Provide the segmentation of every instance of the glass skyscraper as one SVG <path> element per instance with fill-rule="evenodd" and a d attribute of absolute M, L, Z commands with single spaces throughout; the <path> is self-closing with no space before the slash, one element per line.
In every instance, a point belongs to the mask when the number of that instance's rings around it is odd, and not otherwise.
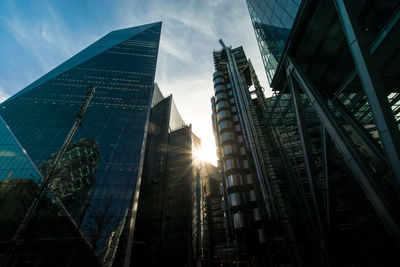
<path fill-rule="evenodd" d="M 2 103 L 0 107 L 1 115 L 35 164 L 44 172 L 59 150 L 75 120 L 88 86 L 94 86 L 96 91 L 83 118 L 82 126 L 78 129 L 57 168 L 51 185 L 62 201 L 69 200 L 64 205 L 70 208 L 70 212 L 76 221 L 82 220 L 81 228 L 99 255 L 105 259 L 106 265 L 111 265 L 117 252 L 129 263 L 132 246 L 140 182 L 142 173 L 149 117 L 153 99 L 154 80 L 161 27 L 160 22 L 111 32 Z M 31 178 L 28 173 L 23 178 Z M 7 176 L 5 169 L 2 178 Z M 22 170 L 21 165 L 17 169 Z"/>
<path fill-rule="evenodd" d="M 185 212 L 185 204 L 190 202 L 185 200 L 184 204 L 178 203 L 173 203 L 169 205 L 174 199 L 173 191 L 171 187 L 174 175 L 173 170 L 180 173 L 183 177 L 182 181 L 189 182 L 191 177 L 183 175 L 184 171 L 192 168 L 192 155 L 191 142 L 187 147 L 180 149 L 176 143 L 186 145 L 185 141 L 191 138 L 191 127 L 186 125 L 179 113 L 175 105 L 172 94 L 164 98 L 156 84 L 153 99 L 153 106 L 151 110 L 145 155 L 143 175 L 140 192 L 140 197 L 138 209 L 138 217 L 134 239 L 135 241 L 133 266 L 160 266 L 166 259 L 172 264 L 179 265 L 177 258 L 172 258 L 169 252 L 175 253 L 176 247 L 166 251 L 169 243 L 168 236 L 172 235 L 178 238 L 177 231 L 172 231 L 168 227 L 169 223 L 173 225 L 188 218 L 177 218 L 176 214 L 168 215 L 168 207 L 174 209 Z M 190 199 L 190 193 L 182 190 L 177 195 L 180 197 Z M 185 238 L 184 247 L 184 252 L 188 251 L 189 242 Z M 187 262 L 187 255 L 181 255 L 181 261 Z M 180 184 L 179 189 L 185 189 L 185 185 Z M 173 160 L 175 154 L 181 157 Z M 177 141 L 177 136 L 183 138 Z M 182 164 L 183 166 L 176 166 L 176 164 Z M 173 242 L 177 243 L 176 238 Z"/>
<path fill-rule="evenodd" d="M 293 23 L 297 13 L 301 0 L 247 0 L 247 3 L 250 15 L 255 32 L 259 47 L 269 83 L 271 82 L 275 72 Z"/>

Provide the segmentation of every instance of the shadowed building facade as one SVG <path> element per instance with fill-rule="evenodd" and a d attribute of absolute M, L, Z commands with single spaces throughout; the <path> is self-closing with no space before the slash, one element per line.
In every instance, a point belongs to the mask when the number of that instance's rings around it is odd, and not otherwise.
<path fill-rule="evenodd" d="M 65 211 L 65 207 L 55 193 L 49 191 L 43 197 L 34 215 L 26 226 L 26 230 L 13 243 L 13 252 L 10 251 L 10 242 L 34 200 L 38 196 L 43 177 L 26 152 L 0 116 L 0 166 L 2 175 L 0 181 L 0 207 L 1 211 L 0 220 L 0 239 L 1 263 L 5 266 L 30 266 L 34 263 L 40 266 L 65 266 L 69 264 L 75 266 L 100 266 L 101 262 L 87 240 L 78 229 L 77 225 L 71 215 Z M 10 261 L 3 260 L 11 253 Z"/>
<path fill-rule="evenodd" d="M 138 220 L 134 239 L 133 260 L 134 266 L 159 266 L 165 264 L 176 266 L 182 266 L 189 264 L 191 243 L 191 226 L 190 222 L 192 205 L 191 201 L 191 183 L 193 179 L 195 170 L 193 154 L 193 150 L 199 149 L 200 141 L 192 132 L 191 127 L 185 124 L 178 111 L 171 95 L 164 98 L 158 90 L 154 92 L 160 96 L 153 104 L 151 112 L 143 174 L 138 211 Z"/>
<path fill-rule="evenodd" d="M 192 180 L 192 256 L 194 265 L 207 266 L 220 266 L 229 262 L 226 252 L 230 250 L 231 248 L 227 238 L 227 226 L 226 209 L 222 205 L 222 191 L 221 176 L 218 168 L 207 162 L 198 161 L 196 165 L 195 175 Z"/>
<path fill-rule="evenodd" d="M 213 52 L 215 70 L 213 77 L 215 96 L 211 99 L 213 112 L 212 119 L 217 148 L 218 166 L 222 175 L 223 199 L 223 205 L 226 209 L 227 224 L 229 245 L 218 256 L 223 259 L 223 264 L 255 264 L 266 265 L 268 257 L 267 237 L 274 231 L 272 225 L 266 225 L 267 218 L 273 218 L 273 201 L 270 197 L 271 188 L 266 173 L 268 166 L 263 157 L 262 137 L 249 89 L 254 83 L 258 82 L 251 72 L 252 67 L 246 56 L 242 47 L 235 48 L 227 47 L 220 39 L 222 50 Z"/>
<path fill-rule="evenodd" d="M 351 1 L 343 0 L 321 1 L 304 0 L 294 8 L 292 0 L 272 1 L 247 0 L 248 7 L 267 73 L 269 83 L 275 94 L 266 100 L 261 86 L 255 85 L 254 96 L 259 124 L 269 151 L 268 156 L 275 162 L 267 174 L 278 177 L 289 217 L 279 222 L 282 226 L 286 220 L 293 225 L 293 235 L 283 234 L 283 241 L 287 244 L 290 262 L 297 265 L 340 266 L 385 266 L 395 259 L 400 247 L 399 189 L 400 173 L 400 142 L 399 119 L 400 115 L 399 69 L 400 3 L 396 1 Z M 268 45 L 270 36 L 278 36 L 275 28 L 265 28 L 263 24 L 279 26 L 273 23 L 276 14 L 283 14 L 277 16 L 290 32 L 280 41 L 279 57 L 274 57 L 276 64 L 266 64 L 265 60 L 275 53 Z M 296 244 L 298 257 L 290 244 Z"/>

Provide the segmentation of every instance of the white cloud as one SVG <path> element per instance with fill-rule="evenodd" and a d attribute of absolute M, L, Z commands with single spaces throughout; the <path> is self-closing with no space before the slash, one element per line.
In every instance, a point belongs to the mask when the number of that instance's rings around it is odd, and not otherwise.
<path fill-rule="evenodd" d="M 176 40 L 169 38 L 172 36 L 165 36 L 162 40 L 161 44 L 160 45 L 160 53 L 165 52 L 173 56 L 182 61 L 187 62 L 192 62 L 193 60 L 192 54 L 191 54 L 189 50 L 182 50 L 179 44 L 177 46 L 176 41 Z"/>
<path fill-rule="evenodd" d="M 24 50 L 28 54 L 31 59 L 27 67 L 33 66 L 40 67 L 35 69 L 36 74 L 32 77 L 38 78 L 70 57 L 101 36 L 96 36 L 92 38 L 94 34 L 90 32 L 82 34 L 76 29 L 71 30 L 69 26 L 70 21 L 64 21 L 62 13 L 64 11 L 56 10 L 52 4 L 44 2 L 40 6 L 33 3 L 27 3 L 27 8 L 31 14 L 27 17 L 17 4 L 19 3 L 8 2 L 8 6 L 9 12 L 2 17 L 7 30 L 15 39 L 18 44 L 20 50 Z"/>

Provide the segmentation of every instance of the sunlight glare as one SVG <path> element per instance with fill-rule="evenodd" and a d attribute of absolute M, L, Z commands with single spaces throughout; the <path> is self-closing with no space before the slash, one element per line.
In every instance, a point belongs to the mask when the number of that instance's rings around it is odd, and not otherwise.
<path fill-rule="evenodd" d="M 194 150 L 194 155 L 195 161 L 205 161 L 210 163 L 214 165 L 218 164 L 217 163 L 216 148 L 214 143 L 212 142 L 202 142 L 202 144 L 199 150 L 195 151 Z"/>

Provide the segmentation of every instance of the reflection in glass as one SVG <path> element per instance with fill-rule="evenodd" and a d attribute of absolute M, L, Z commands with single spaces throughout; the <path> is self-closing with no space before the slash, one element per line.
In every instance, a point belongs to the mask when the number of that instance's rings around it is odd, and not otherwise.
<path fill-rule="evenodd" d="M 84 207 L 90 197 L 91 189 L 94 183 L 99 163 L 99 147 L 96 141 L 92 139 L 82 139 L 80 140 L 69 144 L 63 156 L 57 165 L 49 185 L 50 190 L 57 196 L 58 196 L 63 203 L 77 222 L 78 222 Z M 57 154 L 53 153 L 39 168 L 44 177 L 51 168 Z"/>

